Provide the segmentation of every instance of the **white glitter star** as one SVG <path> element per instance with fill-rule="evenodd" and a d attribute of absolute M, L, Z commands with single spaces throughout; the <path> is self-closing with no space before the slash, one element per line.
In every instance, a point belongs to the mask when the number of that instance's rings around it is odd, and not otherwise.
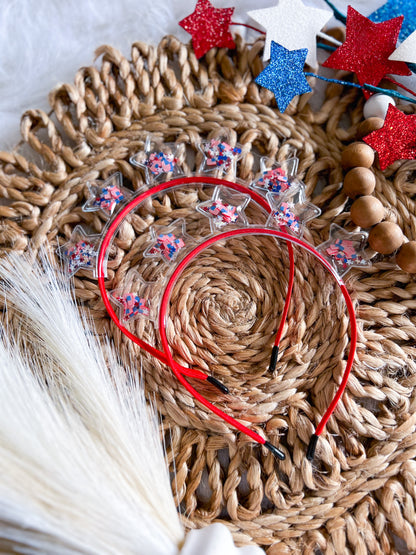
<path fill-rule="evenodd" d="M 274 7 L 247 12 L 249 16 L 266 29 L 266 38 L 264 50 L 264 61 L 269 61 L 271 41 L 275 41 L 289 50 L 295 50 L 305 48 L 309 49 L 306 61 L 313 68 L 317 68 L 316 45 L 316 36 L 330 19 L 333 15 L 331 11 L 307 6 L 300 0 L 279 0 L 278 5 Z"/>

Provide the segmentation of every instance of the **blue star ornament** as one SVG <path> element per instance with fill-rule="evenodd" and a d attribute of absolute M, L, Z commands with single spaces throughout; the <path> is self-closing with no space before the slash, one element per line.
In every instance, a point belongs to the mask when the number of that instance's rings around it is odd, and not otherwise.
<path fill-rule="evenodd" d="M 371 14 L 368 18 L 373 22 L 378 23 L 404 15 L 404 20 L 400 31 L 399 40 L 404 41 L 412 32 L 416 30 L 416 4 L 415 0 L 388 0 L 387 2 Z"/>
<path fill-rule="evenodd" d="M 259 74 L 255 80 L 256 83 L 270 90 L 274 93 L 279 111 L 283 113 L 294 96 L 306 93 L 312 90 L 307 81 L 303 71 L 308 49 L 290 50 L 273 41 L 271 43 L 271 53 L 269 65 Z"/>

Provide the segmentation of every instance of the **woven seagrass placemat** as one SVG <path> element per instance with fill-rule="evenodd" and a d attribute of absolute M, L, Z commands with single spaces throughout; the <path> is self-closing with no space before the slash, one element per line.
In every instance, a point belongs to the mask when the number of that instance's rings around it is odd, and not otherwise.
<path fill-rule="evenodd" d="M 176 357 L 208 370 L 229 386 L 232 395 L 225 397 L 206 389 L 206 396 L 255 429 L 264 430 L 269 440 L 283 447 L 289 456 L 277 464 L 272 455 L 235 432 L 199 405 L 179 385 L 164 366 L 140 352 L 109 322 L 95 280 L 87 273 L 76 274 L 76 298 L 92 312 L 98 331 L 114 337 L 123 356 L 134 357 L 143 369 L 145 385 L 163 415 L 168 457 L 175 474 L 172 486 L 187 526 L 203 525 L 219 519 L 230 527 L 238 544 L 259 543 L 269 554 L 298 553 L 391 553 L 416 551 L 416 461 L 416 366 L 414 362 L 416 330 L 416 280 L 385 260 L 363 271 L 353 270 L 347 281 L 358 311 L 359 341 L 356 362 L 346 391 L 321 440 L 314 465 L 305 460 L 306 446 L 316 424 L 334 394 L 348 351 L 348 320 L 340 295 L 327 275 L 305 254 L 296 250 L 295 286 L 277 372 L 271 377 L 267 372 L 270 350 L 283 305 L 288 276 L 286 246 L 260 236 L 219 243 L 204 252 L 186 270 L 174 288 L 168 335 Z M 47 242 L 55 247 L 66 242 L 79 222 L 99 234 L 106 223 L 99 215 L 80 210 L 87 196 L 87 180 L 104 179 L 116 171 L 122 172 L 126 185 L 137 191 L 144 178 L 127 160 L 142 147 L 149 132 L 167 141 L 183 142 L 196 153 L 200 140 L 218 136 L 225 128 L 232 140 L 242 143 L 245 153 L 238 166 L 238 177 L 247 182 L 253 178 L 257 156 L 285 159 L 295 150 L 299 160 L 298 176 L 305 181 L 308 195 L 322 210 L 322 216 L 310 223 L 307 238 L 316 245 L 327 239 L 330 222 L 350 227 L 345 195 L 341 194 L 342 170 L 339 162 L 343 146 L 355 138 L 356 128 L 362 117 L 362 100 L 356 91 L 329 84 L 322 108 L 313 112 L 305 95 L 293 101 L 284 114 L 278 113 L 272 94 L 252 81 L 261 69 L 262 39 L 248 46 L 237 36 L 235 51 L 212 50 L 199 62 L 190 47 L 169 36 L 155 48 L 142 43 L 133 43 L 130 61 L 110 47 L 99 48 L 100 64 L 79 70 L 72 85 L 62 85 L 50 94 L 51 113 L 29 110 L 22 117 L 22 142 L 14 153 L 0 153 L 0 247 L 3 252 L 38 248 Z M 153 222 L 165 224 L 184 216 L 194 234 L 202 231 L 194 208 L 210 191 L 192 189 L 168 193 L 153 200 L 146 217 L 137 212 L 122 228 L 115 243 L 115 253 L 109 266 L 109 288 L 132 268 L 151 273 L 141 257 L 145 233 Z M 393 164 L 384 174 L 377 170 L 376 195 L 409 237 L 416 239 L 416 160 Z M 138 320 L 136 331 L 153 343 L 158 340 L 154 329 Z"/>

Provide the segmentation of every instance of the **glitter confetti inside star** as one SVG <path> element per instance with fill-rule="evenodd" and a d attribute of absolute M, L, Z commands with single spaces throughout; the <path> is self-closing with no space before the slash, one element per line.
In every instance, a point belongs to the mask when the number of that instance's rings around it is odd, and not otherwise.
<path fill-rule="evenodd" d="M 198 0 L 194 12 L 180 21 L 179 25 L 192 36 L 192 42 L 195 54 L 198 59 L 200 58 L 213 47 L 235 48 L 235 43 L 229 30 L 234 8 L 216 8 L 207 0 Z"/>
<path fill-rule="evenodd" d="M 282 195 L 271 193 L 267 193 L 266 197 L 272 209 L 272 212 L 267 221 L 267 226 L 285 229 L 296 236 L 301 237 L 304 231 L 306 223 L 320 215 L 321 211 L 318 207 L 306 201 L 305 198 L 304 188 L 300 183 Z"/>
<path fill-rule="evenodd" d="M 210 200 L 197 204 L 196 210 L 210 219 L 211 229 L 214 233 L 218 227 L 219 228 L 229 224 L 241 223 L 243 225 L 248 225 L 247 219 L 245 215 L 244 211 L 250 201 L 250 196 L 218 186 L 215 189 L 213 195 Z"/>
<path fill-rule="evenodd" d="M 367 232 L 349 232 L 336 224 L 331 224 L 329 239 L 317 247 L 318 252 L 331 263 L 341 277 L 354 267 L 360 267 L 367 266 L 371 263 L 365 256 L 364 249 L 368 236 Z"/>
<path fill-rule="evenodd" d="M 416 28 L 416 9 L 415 0 L 387 0 L 387 2 L 371 14 L 370 14 L 369 19 L 374 22 L 379 23 L 403 15 L 404 19 L 400 32 L 399 39 L 400 41 L 404 41 Z"/>
<path fill-rule="evenodd" d="M 149 305 L 148 304 L 148 300 L 137 295 L 132 293 L 128 293 L 123 295 L 114 297 L 117 302 L 122 305 L 123 309 L 123 320 L 131 320 L 141 315 L 145 317 L 149 317 L 150 313 Z"/>
<path fill-rule="evenodd" d="M 221 168 L 225 171 L 228 171 L 232 165 L 237 161 L 241 154 L 242 150 L 238 147 L 233 147 L 226 142 L 218 139 L 213 139 L 202 144 L 202 150 L 204 154 L 207 168 Z"/>
<path fill-rule="evenodd" d="M 86 212 L 98 211 L 99 210 L 106 216 L 111 216 L 126 199 L 131 197 L 131 193 L 129 191 L 122 187 L 123 180 L 121 172 L 116 172 L 103 182 L 98 180 L 92 183 L 87 183 L 90 194 L 89 198 L 82 208 Z"/>
<path fill-rule="evenodd" d="M 93 269 L 95 265 L 99 236 L 95 235 L 88 235 L 81 226 L 76 226 L 72 234 L 69 242 L 57 249 L 57 253 L 64 261 L 67 272 L 70 278 L 78 271 L 81 269 Z"/>
<path fill-rule="evenodd" d="M 266 37 L 263 60 L 266 61 L 271 57 L 271 41 L 277 42 L 289 50 L 294 50 L 302 48 L 306 48 L 308 51 L 306 62 L 315 69 L 318 65 L 316 55 L 317 46 L 316 37 L 321 30 L 332 17 L 332 12 L 326 9 L 322 9 L 305 5 L 302 0 L 279 0 L 278 5 L 274 7 L 251 11 L 247 13 L 266 30 Z"/>
<path fill-rule="evenodd" d="M 307 54 L 307 49 L 293 50 L 292 51 L 277 43 L 272 40 L 271 47 L 271 55 L 269 65 L 259 74 L 255 80 L 256 83 L 270 90 L 274 93 L 279 111 L 284 112 L 290 102 L 296 95 L 300 95 L 312 91 L 303 72 L 305 61 Z"/>
<path fill-rule="evenodd" d="M 409 159 L 411 160 L 416 159 L 416 115 L 412 114 L 406 115 L 394 106 L 390 104 L 388 109 L 383 127 L 371 133 L 363 138 L 365 142 L 377 151 L 379 157 L 380 167 L 383 170 L 397 160 Z"/>
<path fill-rule="evenodd" d="M 185 220 L 180 218 L 168 226 L 151 226 L 150 231 L 152 244 L 144 251 L 144 256 L 160 258 L 167 262 L 173 261 L 177 256 L 180 251 L 192 242 L 192 238 L 185 233 Z"/>
<path fill-rule="evenodd" d="M 389 56 L 394 52 L 402 23 L 403 16 L 380 23 L 374 23 L 350 6 L 347 13 L 346 34 L 346 41 L 324 62 L 323 66 L 336 69 L 340 69 L 355 72 L 361 85 L 368 84 L 377 86 L 386 74 L 407 75 L 412 74 L 404 62 L 389 60 Z"/>

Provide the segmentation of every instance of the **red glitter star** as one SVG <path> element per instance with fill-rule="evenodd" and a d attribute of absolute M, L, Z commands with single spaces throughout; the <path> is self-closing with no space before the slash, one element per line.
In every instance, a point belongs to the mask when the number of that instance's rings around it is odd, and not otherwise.
<path fill-rule="evenodd" d="M 393 61 L 388 59 L 395 49 L 403 19 L 402 16 L 379 23 L 374 23 L 350 6 L 347 13 L 346 32 L 346 40 L 326 61 L 323 65 L 327 67 L 355 72 L 361 85 L 368 84 L 377 86 L 384 76 L 390 73 L 398 75 L 411 75 L 410 70 L 404 62 Z"/>
<path fill-rule="evenodd" d="M 371 133 L 363 138 L 365 142 L 377 151 L 380 163 L 380 167 L 383 171 L 396 160 L 411 159 L 416 159 L 416 115 L 407 115 L 392 105 L 389 105 L 384 124 L 382 128 Z"/>
<path fill-rule="evenodd" d="M 179 22 L 179 25 L 192 35 L 192 41 L 195 54 L 198 59 L 200 58 L 213 47 L 235 48 L 235 44 L 229 29 L 231 22 L 231 18 L 235 8 L 226 8 L 220 9 L 216 8 L 207 0 L 198 0 L 194 12 Z"/>

